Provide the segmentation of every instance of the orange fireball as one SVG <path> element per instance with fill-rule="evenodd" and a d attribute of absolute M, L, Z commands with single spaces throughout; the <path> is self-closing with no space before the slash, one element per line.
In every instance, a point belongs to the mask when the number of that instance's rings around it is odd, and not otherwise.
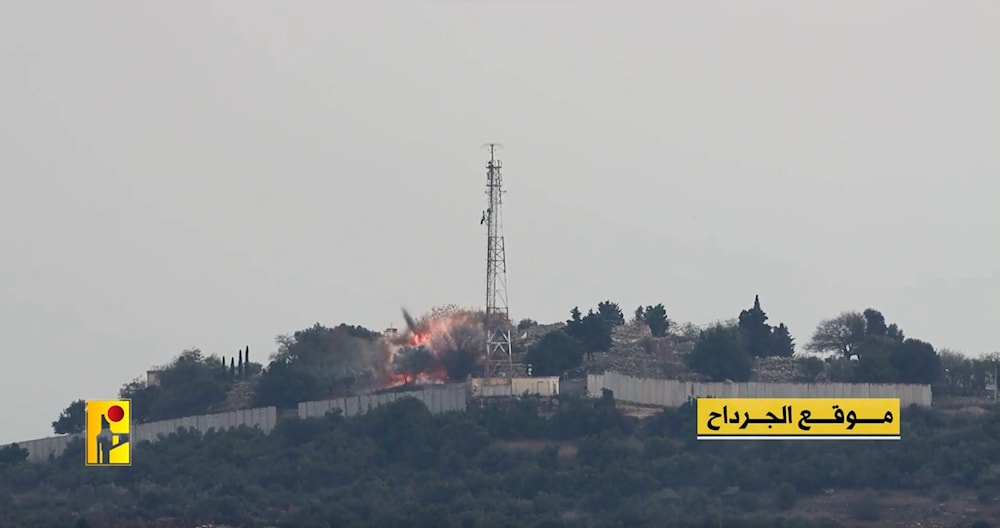
<path fill-rule="evenodd" d="M 477 351 L 484 345 L 477 341 L 484 338 L 481 321 L 481 315 L 473 311 L 451 307 L 446 309 L 434 311 L 415 321 L 404 309 L 408 330 L 404 335 L 398 336 L 394 333 L 385 336 L 390 351 L 383 378 L 387 388 L 408 384 L 440 384 L 449 379 L 449 373 L 442 359 L 457 350 Z M 416 367 L 413 362 L 403 360 L 404 367 L 396 363 L 400 353 L 411 354 L 405 349 L 423 349 L 433 357 L 430 365 Z"/>

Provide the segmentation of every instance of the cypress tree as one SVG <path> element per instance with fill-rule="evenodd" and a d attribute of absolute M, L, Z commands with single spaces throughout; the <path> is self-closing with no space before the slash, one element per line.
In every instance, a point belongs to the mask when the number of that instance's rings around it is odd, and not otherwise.
<path fill-rule="evenodd" d="M 759 296 L 755 295 L 754 305 L 751 309 L 742 311 L 739 316 L 739 327 L 745 337 L 748 350 L 753 357 L 764 357 L 772 355 L 770 348 L 772 343 L 771 336 L 771 328 L 767 323 L 768 318 L 766 314 L 762 309 L 759 300 Z"/>

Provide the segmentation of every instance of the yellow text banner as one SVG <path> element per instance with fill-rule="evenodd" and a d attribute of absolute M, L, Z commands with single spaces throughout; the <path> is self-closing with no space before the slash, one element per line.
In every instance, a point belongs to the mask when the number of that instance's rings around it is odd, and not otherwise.
<path fill-rule="evenodd" d="M 697 410 L 697 434 L 699 440 L 720 439 L 885 439 L 900 440 L 899 410 L 900 403 L 898 398 L 698 398 L 696 402 Z"/>

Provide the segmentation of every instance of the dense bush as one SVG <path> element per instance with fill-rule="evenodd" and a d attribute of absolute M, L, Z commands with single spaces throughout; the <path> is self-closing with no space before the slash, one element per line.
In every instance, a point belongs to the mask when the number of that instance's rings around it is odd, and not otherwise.
<path fill-rule="evenodd" d="M 227 367 L 223 358 L 213 355 L 203 355 L 199 349 L 192 349 L 183 352 L 168 365 L 159 369 L 159 383 L 148 386 L 145 380 L 136 380 L 125 385 L 120 392 L 120 397 L 132 400 L 132 416 L 135 421 L 142 422 L 156 421 L 209 413 L 225 401 L 234 381 L 234 374 Z M 70 405 L 60 418 L 82 430 L 83 400 Z M 53 426 L 57 432 L 74 432 L 69 426 L 60 431 L 58 420 Z M 71 412 L 76 405 L 76 413 Z"/>

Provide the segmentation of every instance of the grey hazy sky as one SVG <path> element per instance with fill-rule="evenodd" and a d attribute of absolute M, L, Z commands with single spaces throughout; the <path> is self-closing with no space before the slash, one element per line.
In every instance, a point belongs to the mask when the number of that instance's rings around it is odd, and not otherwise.
<path fill-rule="evenodd" d="M 51 420 L 73 399 L 113 397 L 122 384 L 189 347 L 230 355 L 247 343 L 256 361 L 275 351 L 274 337 L 315 323 L 400 324 L 399 305 L 421 312 L 437 304 L 481 305 L 484 299 L 484 141 L 502 142 L 506 189 L 505 221 L 512 317 L 553 321 L 609 297 L 630 313 L 636 305 L 664 302 L 672 319 L 700 323 L 734 317 L 759 294 L 772 321 L 785 321 L 801 345 L 819 320 L 849 309 L 879 308 L 909 335 L 973 355 L 999 349 L 1000 252 L 997 243 L 1000 166 L 1000 2 L 847 2 L 259 2 L 226 2 L 4 2 L 0 10 L 0 327 L 5 353 L 0 379 L 0 443 L 49 435 Z"/>

